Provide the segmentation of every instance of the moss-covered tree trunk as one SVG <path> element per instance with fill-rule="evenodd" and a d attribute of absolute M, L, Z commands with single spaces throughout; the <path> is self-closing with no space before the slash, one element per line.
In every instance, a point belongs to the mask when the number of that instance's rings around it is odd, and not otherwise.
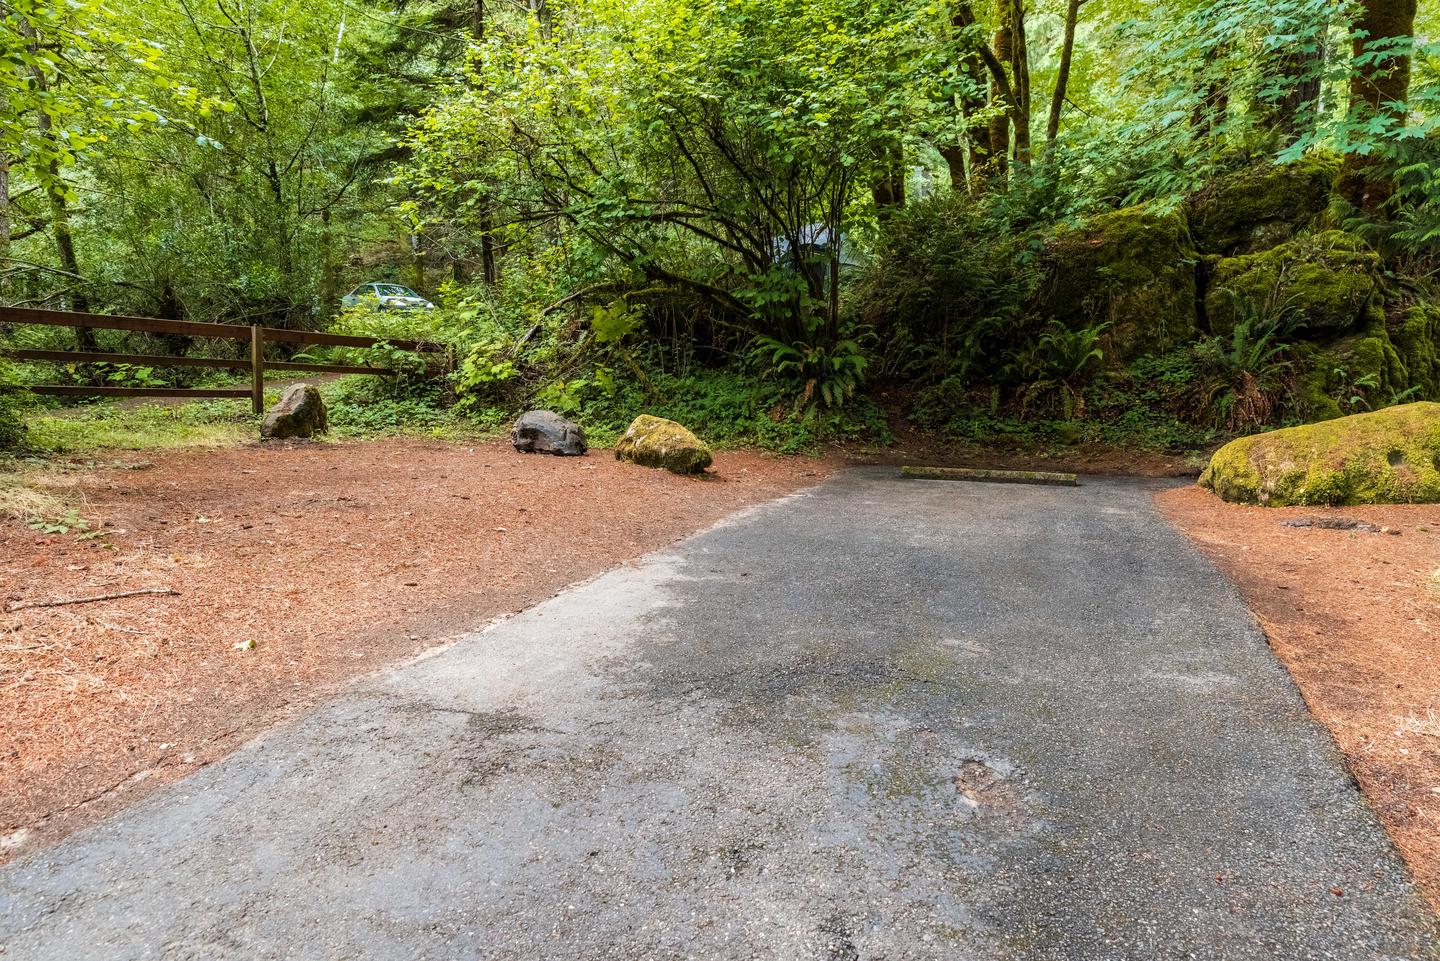
<path fill-rule="evenodd" d="M 51 216 L 51 231 L 60 265 L 75 284 L 67 299 L 70 310 L 87 314 L 91 307 L 80 270 L 71 231 L 68 201 L 62 189 L 58 146 L 51 113 L 40 109 L 36 114 L 36 128 L 40 141 L 50 147 L 51 159 L 46 168 L 48 176 L 45 189 Z M 42 94 L 52 93 L 54 84 L 39 65 L 39 37 L 29 20 L 21 17 L 21 33 L 26 39 L 26 48 L 31 58 L 28 69 L 34 89 Z M 80 350 L 93 351 L 99 350 L 94 330 L 87 327 L 76 327 L 75 332 Z"/>
<path fill-rule="evenodd" d="M 1352 72 L 1350 87 L 1350 106 L 1352 117 L 1363 118 L 1386 112 L 1403 119 L 1403 106 L 1408 94 L 1410 78 L 1410 58 L 1406 55 L 1386 57 L 1374 62 L 1360 62 L 1361 58 L 1372 45 L 1388 44 L 1392 39 L 1413 36 L 1418 0 L 1363 0 L 1355 26 L 1358 35 L 1352 44 L 1357 62 Z M 1335 189 L 1357 208 L 1370 213 L 1377 213 L 1394 194 L 1394 185 L 1386 170 L 1370 158 L 1351 153 L 1346 156 Z"/>
<path fill-rule="evenodd" d="M 983 44 L 975 51 L 990 75 L 990 106 L 997 109 L 988 129 L 988 157 L 981 171 L 981 178 L 1003 183 L 1006 177 L 1013 136 L 1015 160 L 1028 167 L 1030 159 L 1030 80 L 1023 24 L 1024 9 L 1021 0 L 997 0 L 993 50 Z M 969 4 L 963 1 L 958 5 L 956 23 L 965 28 L 977 27 L 977 21 Z"/>
<path fill-rule="evenodd" d="M 0 305 L 9 305 L 12 287 L 9 272 L 13 245 L 12 236 L 10 182 L 10 155 L 6 150 L 0 150 Z M 8 328 L 0 327 L 0 333 L 7 332 Z"/>
<path fill-rule="evenodd" d="M 488 206 L 481 210 L 479 218 L 482 277 L 485 284 L 494 287 L 499 281 L 499 270 L 494 239 L 494 227 L 492 213 Z M 475 0 L 472 13 L 471 33 L 477 44 L 483 44 L 486 37 L 487 19 L 487 10 L 485 0 Z M 548 10 L 541 4 L 536 14 L 544 12 L 543 28 L 548 35 L 550 25 Z"/>

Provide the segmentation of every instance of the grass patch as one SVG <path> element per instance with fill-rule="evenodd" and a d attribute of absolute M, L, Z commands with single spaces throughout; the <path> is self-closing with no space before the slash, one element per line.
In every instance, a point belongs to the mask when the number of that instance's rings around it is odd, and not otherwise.
<path fill-rule="evenodd" d="M 389 384 L 372 377 L 355 376 L 319 381 L 330 419 L 329 439 L 346 440 L 399 436 L 462 442 L 483 441 L 505 433 L 517 414 L 527 407 L 550 408 L 580 423 L 593 447 L 611 447 L 637 414 L 647 413 L 681 422 L 717 450 L 753 447 L 781 453 L 816 453 L 829 443 L 842 442 L 883 449 L 892 441 L 884 411 L 871 397 L 861 394 L 839 411 L 795 411 L 793 384 L 755 379 L 739 369 L 698 372 L 682 378 L 656 374 L 647 386 L 620 378 L 609 391 L 587 382 L 584 388 L 548 389 L 528 398 L 474 398 L 466 405 L 450 406 L 439 385 L 419 385 L 397 394 Z M 1120 404 L 1113 394 L 1095 393 L 1086 420 L 1026 418 L 1007 411 L 992 412 L 967 393 L 954 393 L 942 385 L 920 393 L 911 412 L 914 422 L 952 441 L 1005 449 L 1060 453 L 1084 444 L 1172 453 L 1208 449 L 1219 435 L 1212 429 L 1185 424 L 1155 406 Z M 245 400 L 218 399 L 166 404 L 105 401 L 74 407 L 31 408 L 26 417 L 25 448 L 40 456 L 86 455 L 97 451 L 234 446 L 258 441 L 259 423 Z M 279 400 L 279 384 L 267 391 L 267 405 Z"/>
<path fill-rule="evenodd" d="M 68 507 L 67 498 L 54 490 L 47 489 L 47 475 L 35 465 L 17 461 L 0 461 L 0 516 L 26 522 L 38 519 L 64 515 Z"/>
<path fill-rule="evenodd" d="M 85 406 L 31 410 L 26 418 L 25 447 L 37 455 L 77 455 L 108 449 L 139 450 L 191 447 L 227 447 L 258 441 L 260 418 L 251 413 L 248 400 L 217 399 L 177 403 L 147 403 L 102 401 Z M 449 440 L 472 440 L 492 436 L 502 424 L 464 416 L 454 410 L 441 407 L 435 397 L 395 398 L 378 392 L 374 377 L 349 377 L 320 384 L 331 417 L 330 437 L 344 439 L 384 436 L 421 436 Z M 267 389 L 266 406 L 279 401 L 279 386 Z"/>
<path fill-rule="evenodd" d="M 392 396 L 384 391 L 384 385 L 373 377 L 355 376 L 320 384 L 329 416 L 331 438 L 359 438 L 389 436 L 414 436 L 445 440 L 480 440 L 493 436 L 510 423 L 499 411 L 485 412 L 491 416 L 467 416 L 454 408 L 443 406 L 437 390 L 421 390 L 410 396 Z"/>
<path fill-rule="evenodd" d="M 259 425 L 244 401 L 216 400 L 173 405 L 104 403 L 60 410 L 33 412 L 27 418 L 26 447 L 41 454 L 73 454 L 113 448 L 137 450 L 197 446 L 231 446 L 255 439 Z"/>

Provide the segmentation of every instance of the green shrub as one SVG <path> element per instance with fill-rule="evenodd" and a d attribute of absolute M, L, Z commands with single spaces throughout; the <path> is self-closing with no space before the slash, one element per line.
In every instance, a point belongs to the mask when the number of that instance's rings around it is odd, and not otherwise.
<path fill-rule="evenodd" d="M 857 341 L 845 331 L 835 338 L 824 337 L 822 324 L 813 325 L 804 341 L 788 343 L 769 337 L 759 337 L 751 357 L 768 366 L 770 374 L 795 382 L 800 389 L 793 405 L 798 412 L 815 405 L 837 410 L 854 394 L 864 379 L 867 361 Z"/>
<path fill-rule="evenodd" d="M 1001 380 L 1017 388 L 1022 414 L 1055 399 L 1059 400 L 1065 420 L 1083 419 L 1085 415 L 1084 386 L 1095 379 L 1105 355 L 1099 341 L 1108 324 L 1073 330 L 1053 320 L 1040 334 L 1009 354 L 1009 358 L 1001 373 Z"/>
<path fill-rule="evenodd" d="M 1194 414 L 1232 432 L 1250 431 L 1272 424 L 1293 388 L 1289 345 L 1280 340 L 1281 330 L 1272 325 L 1256 325 L 1251 318 L 1238 321 L 1228 337 L 1211 338 L 1196 344 L 1193 350 L 1202 372 L 1195 393 Z"/>
<path fill-rule="evenodd" d="M 888 425 L 883 412 L 869 397 L 859 396 L 839 409 L 806 408 L 796 411 L 793 384 L 772 380 L 758 380 L 741 367 L 702 369 L 684 376 L 651 374 L 647 386 L 629 375 L 610 379 L 608 386 L 591 378 L 557 384 L 533 397 L 531 406 L 552 408 L 581 423 L 593 445 L 603 447 L 613 445 L 636 415 L 644 413 L 680 422 L 716 449 L 750 446 L 785 453 L 815 451 L 822 443 L 839 440 L 889 442 Z"/>
<path fill-rule="evenodd" d="M 493 418 L 468 417 L 454 407 L 447 406 L 440 385 L 430 382 L 401 395 L 390 379 L 363 375 L 350 377 L 325 385 L 322 389 L 329 415 L 331 434 L 337 437 L 357 437 L 400 434 L 420 434 L 439 437 L 464 436 L 492 433 L 499 423 Z"/>
<path fill-rule="evenodd" d="M 25 429 L 22 417 L 22 403 L 24 395 L 19 389 L 19 377 L 12 364 L 0 358 L 0 451 L 13 451 L 20 447 L 25 437 Z"/>
<path fill-rule="evenodd" d="M 1022 305 L 1029 299 L 1039 279 L 1035 264 L 1040 244 L 1036 238 L 1014 229 L 1002 207 L 981 205 L 962 193 L 945 193 L 910 204 L 895 213 L 883 229 L 873 261 L 859 278 L 852 293 L 854 318 L 872 329 L 875 379 L 905 381 L 940 379 L 953 374 L 976 375 L 994 363 L 1020 323 Z"/>

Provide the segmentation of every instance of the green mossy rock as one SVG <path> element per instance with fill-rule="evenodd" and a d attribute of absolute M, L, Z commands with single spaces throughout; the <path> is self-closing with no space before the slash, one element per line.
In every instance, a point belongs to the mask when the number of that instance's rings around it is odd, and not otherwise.
<path fill-rule="evenodd" d="M 1440 400 L 1440 307 L 1414 306 L 1405 311 L 1393 312 L 1387 321 L 1378 306 L 1369 310 L 1367 327 L 1359 334 L 1341 337 L 1323 346 L 1302 343 L 1298 345 L 1300 377 L 1297 383 L 1295 412 L 1310 421 L 1342 416 L 1339 400 L 1357 395 L 1374 407 L 1401 397 L 1414 400 Z"/>
<path fill-rule="evenodd" d="M 1220 176 L 1195 195 L 1187 204 L 1191 235 L 1197 249 L 1204 253 L 1228 255 L 1264 250 L 1291 238 L 1297 230 L 1310 224 L 1328 205 L 1332 184 L 1341 164 L 1338 157 L 1325 154 L 1312 154 L 1290 164 L 1259 163 Z"/>
<path fill-rule="evenodd" d="M 1440 400 L 1440 305 L 1413 306 L 1406 312 L 1400 326 L 1390 334 L 1396 350 L 1407 371 L 1407 386 L 1417 388 L 1421 399 Z"/>
<path fill-rule="evenodd" d="M 1323 421 L 1341 417 L 1345 414 L 1334 394 L 1341 389 L 1335 373 L 1338 369 L 1326 353 L 1318 353 L 1311 356 L 1306 363 L 1304 372 L 1298 381 L 1294 397 L 1294 412 L 1307 421 Z"/>
<path fill-rule="evenodd" d="M 1283 317 L 1298 329 L 1333 334 L 1355 329 L 1376 304 L 1381 263 L 1379 256 L 1359 239 L 1342 231 L 1334 230 L 1292 240 L 1260 253 L 1223 259 L 1213 266 L 1204 304 L 1209 327 L 1217 334 L 1227 335 L 1247 313 L 1272 321 Z"/>
<path fill-rule="evenodd" d="M 1064 229 L 1050 237 L 1046 249 L 1048 280 L 1039 293 L 1038 312 L 1075 328 L 1109 323 L 1107 356 L 1124 362 L 1147 353 L 1159 354 L 1193 338 L 1196 332 L 1196 255 L 1184 217 L 1178 213 L 1158 216 L 1139 206 L 1094 216 L 1078 228 Z"/>
<path fill-rule="evenodd" d="M 1199 482 L 1225 500 L 1273 506 L 1440 502 L 1440 403 L 1419 402 L 1241 438 L 1229 443 L 1215 453 Z"/>
<path fill-rule="evenodd" d="M 615 457 L 648 467 L 663 468 L 679 474 L 699 473 L 712 465 L 713 459 L 710 448 L 688 429 L 676 422 L 648 415 L 641 415 L 632 422 L 615 448 Z"/>

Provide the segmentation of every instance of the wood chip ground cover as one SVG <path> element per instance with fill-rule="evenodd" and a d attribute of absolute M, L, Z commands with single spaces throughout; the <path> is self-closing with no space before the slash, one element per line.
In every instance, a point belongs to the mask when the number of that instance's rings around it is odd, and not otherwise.
<path fill-rule="evenodd" d="M 1366 794 L 1432 902 L 1440 910 L 1440 655 L 1440 505 L 1398 505 L 1333 509 L 1252 507 L 1225 503 L 1197 486 L 1166 491 L 1156 498 L 1161 509 L 1238 586 L 1314 714 L 1330 730 Z M 1350 518 L 1399 533 L 1287 525 L 1286 520 Z"/>
<path fill-rule="evenodd" d="M 564 587 L 707 526 L 736 509 L 818 483 L 830 465 L 816 460 L 738 453 L 718 454 L 712 476 L 701 480 L 619 463 L 602 450 L 581 459 L 518 455 L 503 441 L 468 447 L 413 439 L 145 453 L 141 470 L 115 466 L 69 471 L 54 484 L 92 525 L 106 524 L 105 538 L 39 534 L 11 516 L 0 521 L 0 611 L 10 604 L 172 586 L 180 596 L 145 595 L 81 605 L 23 609 L 0 617 L 0 860 L 57 837 L 222 754 L 345 681 L 546 598 Z"/>

